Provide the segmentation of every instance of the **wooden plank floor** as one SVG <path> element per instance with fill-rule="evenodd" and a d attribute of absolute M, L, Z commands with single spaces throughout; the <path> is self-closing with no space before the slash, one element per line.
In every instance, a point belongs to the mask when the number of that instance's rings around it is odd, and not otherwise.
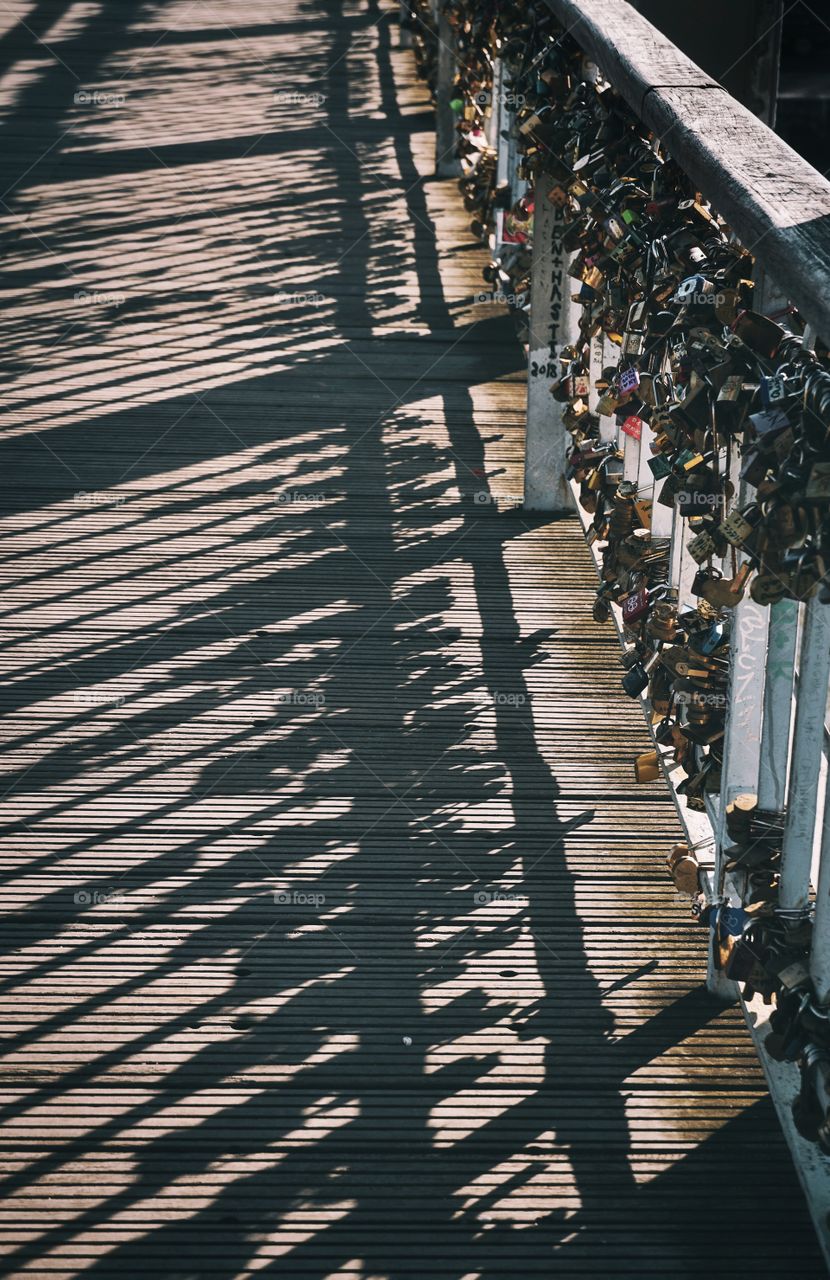
<path fill-rule="evenodd" d="M 662 788 L 633 786 L 631 759 L 648 744 L 638 709 L 621 695 L 613 635 L 590 620 L 594 574 L 575 519 L 539 524 L 520 515 L 523 360 L 500 309 L 476 301 L 484 255 L 471 240 L 455 186 L 433 179 L 430 106 L 385 9 L 370 0 L 208 0 L 88 5 L 39 0 L 2 6 L 4 409 L 0 623 L 3 749 L 0 1212 L 6 1276 L 466 1277 L 819 1275 L 825 1273 L 742 1019 L 711 1004 L 702 990 L 705 940 L 663 876 L 663 857 L 679 830 Z"/>

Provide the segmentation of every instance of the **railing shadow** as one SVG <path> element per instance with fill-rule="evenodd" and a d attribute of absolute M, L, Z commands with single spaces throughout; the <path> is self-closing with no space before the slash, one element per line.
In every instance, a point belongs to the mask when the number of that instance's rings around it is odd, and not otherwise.
<path fill-rule="evenodd" d="M 13 481 L 3 498 L 11 571 L 19 554 L 35 558 L 0 620 L 6 664 L 21 660 L 2 696 L 19 762 L 8 782 L 4 891 L 22 897 L 6 931 L 17 952 L 0 995 L 55 990 L 51 1016 L 20 1015 L 1 1043 L 8 1073 L 24 1068 L 26 1087 L 4 1092 L 6 1130 L 32 1145 L 0 1174 L 9 1204 L 80 1164 L 130 1151 L 129 1173 L 11 1245 L 6 1265 L 20 1269 L 59 1255 L 89 1275 L 281 1273 L 322 1277 L 360 1267 L 365 1276 L 518 1276 L 598 1260 L 628 1240 L 631 1258 L 686 1275 L 699 1270 L 698 1226 L 680 1214 L 654 1221 L 661 1177 L 683 1182 L 681 1158 L 649 1181 L 638 1164 L 627 1103 L 633 1074 L 723 1014 L 698 993 L 687 994 L 621 1042 L 593 961 L 606 920 L 584 925 L 573 852 L 596 856 L 595 799 L 577 784 L 565 795 L 539 738 L 532 675 L 539 661 L 569 651 L 556 626 L 536 634 L 520 616 L 505 550 L 535 524 L 477 501 L 493 468 L 477 420 L 476 385 L 514 378 L 522 360 L 503 318 L 477 323 L 464 338 L 441 278 L 428 193 L 411 155 L 410 119 L 397 108 L 387 17 L 374 1 L 366 7 L 299 5 L 285 16 L 293 30 L 323 12 L 327 42 L 314 67 L 326 101 L 314 168 L 288 132 L 270 178 L 241 169 L 227 202 L 248 200 L 257 252 L 289 282 L 298 260 L 330 305 L 297 307 L 282 321 L 237 274 L 245 243 L 224 259 L 211 217 L 198 212 L 194 239 L 216 254 L 219 274 L 201 283 L 190 315 L 156 304 L 91 330 L 88 370 L 101 378 L 84 414 L 82 366 L 64 403 L 59 388 L 22 385 L 8 420 L 26 409 L 45 430 L 0 445 Z M 355 31 L 368 38 L 390 154 L 375 157 L 355 111 Z M 216 327 L 207 351 L 186 331 L 179 373 L 188 390 L 146 401 L 155 344 L 194 324 Z M 265 194 L 301 166 L 300 187 L 323 173 L 339 198 L 324 208 L 325 231 L 301 223 L 321 196 L 306 196 L 287 238 L 285 204 L 270 209 Z M 376 282 L 389 278 L 390 310 L 417 292 L 426 333 L 388 334 Z M 142 245 L 126 269 L 130 219 L 112 236 L 122 278 L 147 270 L 153 254 Z M 71 699 L 90 688 L 124 699 L 110 712 Z M 65 509 L 75 487 L 108 497 L 99 509 Z M 405 198 L 414 229 L 407 256 L 395 220 Z M 596 730 L 576 722 L 571 752 L 588 752 Z M 577 532 L 563 525 L 561 554 L 577 553 Z M 125 897 L 88 911 L 98 887 Z M 52 1145 L 37 1142 L 39 1125 L 60 1125 Z M 708 1238 L 724 1248 L 728 1222 L 718 1219 Z M 161 257 L 178 210 L 159 223 Z M 633 839 L 630 813 L 608 841 Z M 637 967 L 638 936 L 619 949 Z M 551 570 L 560 589 L 570 581 L 566 563 Z M 76 1054 L 51 1063 L 73 1036 Z M 747 1205 L 747 1231 L 765 1212 Z M 505 885 L 505 901 L 479 900 Z"/>

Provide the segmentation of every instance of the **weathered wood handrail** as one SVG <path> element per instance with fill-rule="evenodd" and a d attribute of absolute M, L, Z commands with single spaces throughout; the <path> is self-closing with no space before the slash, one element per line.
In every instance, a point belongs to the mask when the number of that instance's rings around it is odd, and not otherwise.
<path fill-rule="evenodd" d="M 649 128 L 665 140 L 669 151 L 726 219 L 733 231 L 773 278 L 786 286 L 787 294 L 815 332 L 830 340 L 830 182 L 695 64 L 625 0 L 545 0 L 568 32 L 599 66 L 616 89 Z"/>

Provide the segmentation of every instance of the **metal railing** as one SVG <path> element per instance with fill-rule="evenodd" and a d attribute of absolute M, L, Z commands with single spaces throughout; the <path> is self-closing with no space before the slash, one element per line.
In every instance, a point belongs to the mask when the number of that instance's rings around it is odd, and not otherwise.
<path fill-rule="evenodd" d="M 496 279 L 510 280 L 511 255 L 528 258 L 515 309 L 529 353 L 525 507 L 538 513 L 578 509 L 600 572 L 605 572 L 602 530 L 580 504 L 589 467 L 573 466 L 588 445 L 597 472 L 611 456 L 640 506 L 644 541 L 665 549 L 665 594 L 679 616 L 700 607 L 700 571 L 767 584 L 737 597 L 714 615 L 730 659 L 723 734 L 717 749 L 719 780 L 691 811 L 677 791 L 677 770 L 650 684 L 641 693 L 659 764 L 673 789 L 699 876 L 689 898 L 710 929 L 709 987 L 721 997 L 741 999 L 829 1261 L 830 1148 L 830 1030 L 823 1032 L 830 1003 L 830 797 L 826 716 L 830 659 L 830 379 L 823 340 L 830 339 L 830 184 L 623 0 L 546 0 L 555 24 L 531 31 L 518 55 L 498 23 L 511 6 L 462 0 L 417 0 L 404 6 L 417 40 L 429 46 L 437 115 L 436 171 L 478 181 Z M 635 152 L 643 142 L 658 164 L 677 173 L 686 200 L 700 200 L 700 219 L 711 221 L 714 249 L 746 255 L 755 291 L 743 280 L 733 316 L 725 315 L 723 341 L 738 365 L 752 357 L 735 399 L 746 401 L 740 431 L 728 433 L 717 417 L 718 384 L 699 374 L 712 413 L 710 463 L 719 479 L 718 516 L 761 508 L 764 522 L 780 521 L 786 543 L 788 511 L 803 511 L 808 533 L 788 544 L 806 568 L 785 573 L 765 537 L 722 538 L 701 558 L 699 536 L 713 524 L 661 500 L 654 458 L 676 458 L 661 436 L 668 418 L 691 404 L 689 386 L 673 389 L 671 406 L 635 410 L 636 428 L 601 402 L 609 377 L 667 374 L 682 347 L 638 339 L 630 308 L 624 329 L 586 323 L 602 285 L 582 271 L 573 295 L 572 264 L 590 260 L 568 229 L 612 217 L 610 258 L 628 242 L 649 264 L 661 232 L 658 201 L 647 219 L 597 206 L 596 154 L 581 163 L 555 143 L 564 130 L 528 125 L 527 111 L 538 113 L 547 85 L 552 105 L 545 119 L 566 122 L 607 94 Z M 770 420 L 757 420 L 758 412 L 789 414 L 795 442 L 771 457 L 765 474 L 746 465 Z M 628 626 L 623 610 L 630 593 L 603 596 L 631 661 L 641 656 L 643 633 Z M 800 490 L 779 480 L 799 445 L 808 450 L 811 468 Z M 516 108 L 528 64 L 549 70 L 530 104 Z M 678 291 L 660 304 L 682 321 L 688 349 L 691 313 Z M 571 370 L 570 396 L 552 398 L 549 386 Z M 786 318 L 787 332 L 763 331 L 764 317 Z M 459 81 L 458 47 L 476 73 Z M 754 944 L 760 970 L 734 963 L 735 951 L 751 961 Z M 798 1002 L 787 1045 L 781 1019 Z M 708 269 L 691 264 L 686 277 L 706 282 Z M 468 154 L 457 155 L 453 140 L 466 139 Z M 666 645 L 651 641 L 659 665 Z M 672 701 L 669 709 L 683 728 L 681 709 Z M 645 295 L 655 281 L 643 268 Z M 509 234 L 511 209 L 521 232 Z M 580 418 L 592 426 L 581 438 Z M 771 436 L 785 438 L 781 422 Z"/>

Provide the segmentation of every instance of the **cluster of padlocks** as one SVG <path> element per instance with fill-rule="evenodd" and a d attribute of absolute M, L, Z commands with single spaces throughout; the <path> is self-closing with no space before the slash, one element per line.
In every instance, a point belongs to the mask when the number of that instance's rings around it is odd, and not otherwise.
<path fill-rule="evenodd" d="M 619 605 L 624 639 L 622 688 L 632 697 L 649 696 L 657 743 L 686 775 L 678 788 L 690 808 L 702 811 L 720 785 L 735 609 L 746 593 L 760 606 L 787 598 L 824 608 L 830 601 L 830 382 L 826 349 L 805 343 L 805 327 L 791 307 L 772 319 L 755 305 L 754 261 L 722 219 L 541 2 L 446 0 L 439 7 L 453 30 L 457 68 L 450 104 L 455 113 L 461 189 L 475 235 L 496 248 L 484 278 L 511 307 L 522 341 L 529 333 L 534 199 L 551 202 L 563 250 L 572 254 L 573 302 L 581 308 L 577 337 L 548 372 L 564 426 L 572 437 L 567 466 L 602 564 L 594 618 L 603 623 Z M 728 906 L 721 883 L 708 892 L 693 849 L 678 844 L 668 858 L 668 871 L 710 933 L 714 965 L 726 976 L 776 1002 L 770 1052 L 801 1063 L 804 1087 L 796 1111 L 801 1130 L 830 1152 L 830 1019 L 815 1003 L 805 960 L 810 946 L 810 911 L 788 914 L 776 906 L 785 815 L 760 811 L 755 796 L 739 796 L 726 813 L 732 883 L 743 888 L 743 906 Z M 669 571 L 670 537 L 655 534 L 654 506 L 670 508 L 683 523 L 685 550 L 696 564 L 689 590 L 696 603 L 682 608 Z M 652 484 L 625 477 L 623 440 L 648 435 Z M 634 763 L 640 781 L 660 776 L 657 750 Z M 499 179 L 499 156 L 506 148 L 511 172 Z M 436 31 L 424 17 L 425 50 Z M 597 368 L 597 341 L 606 358 Z"/>

